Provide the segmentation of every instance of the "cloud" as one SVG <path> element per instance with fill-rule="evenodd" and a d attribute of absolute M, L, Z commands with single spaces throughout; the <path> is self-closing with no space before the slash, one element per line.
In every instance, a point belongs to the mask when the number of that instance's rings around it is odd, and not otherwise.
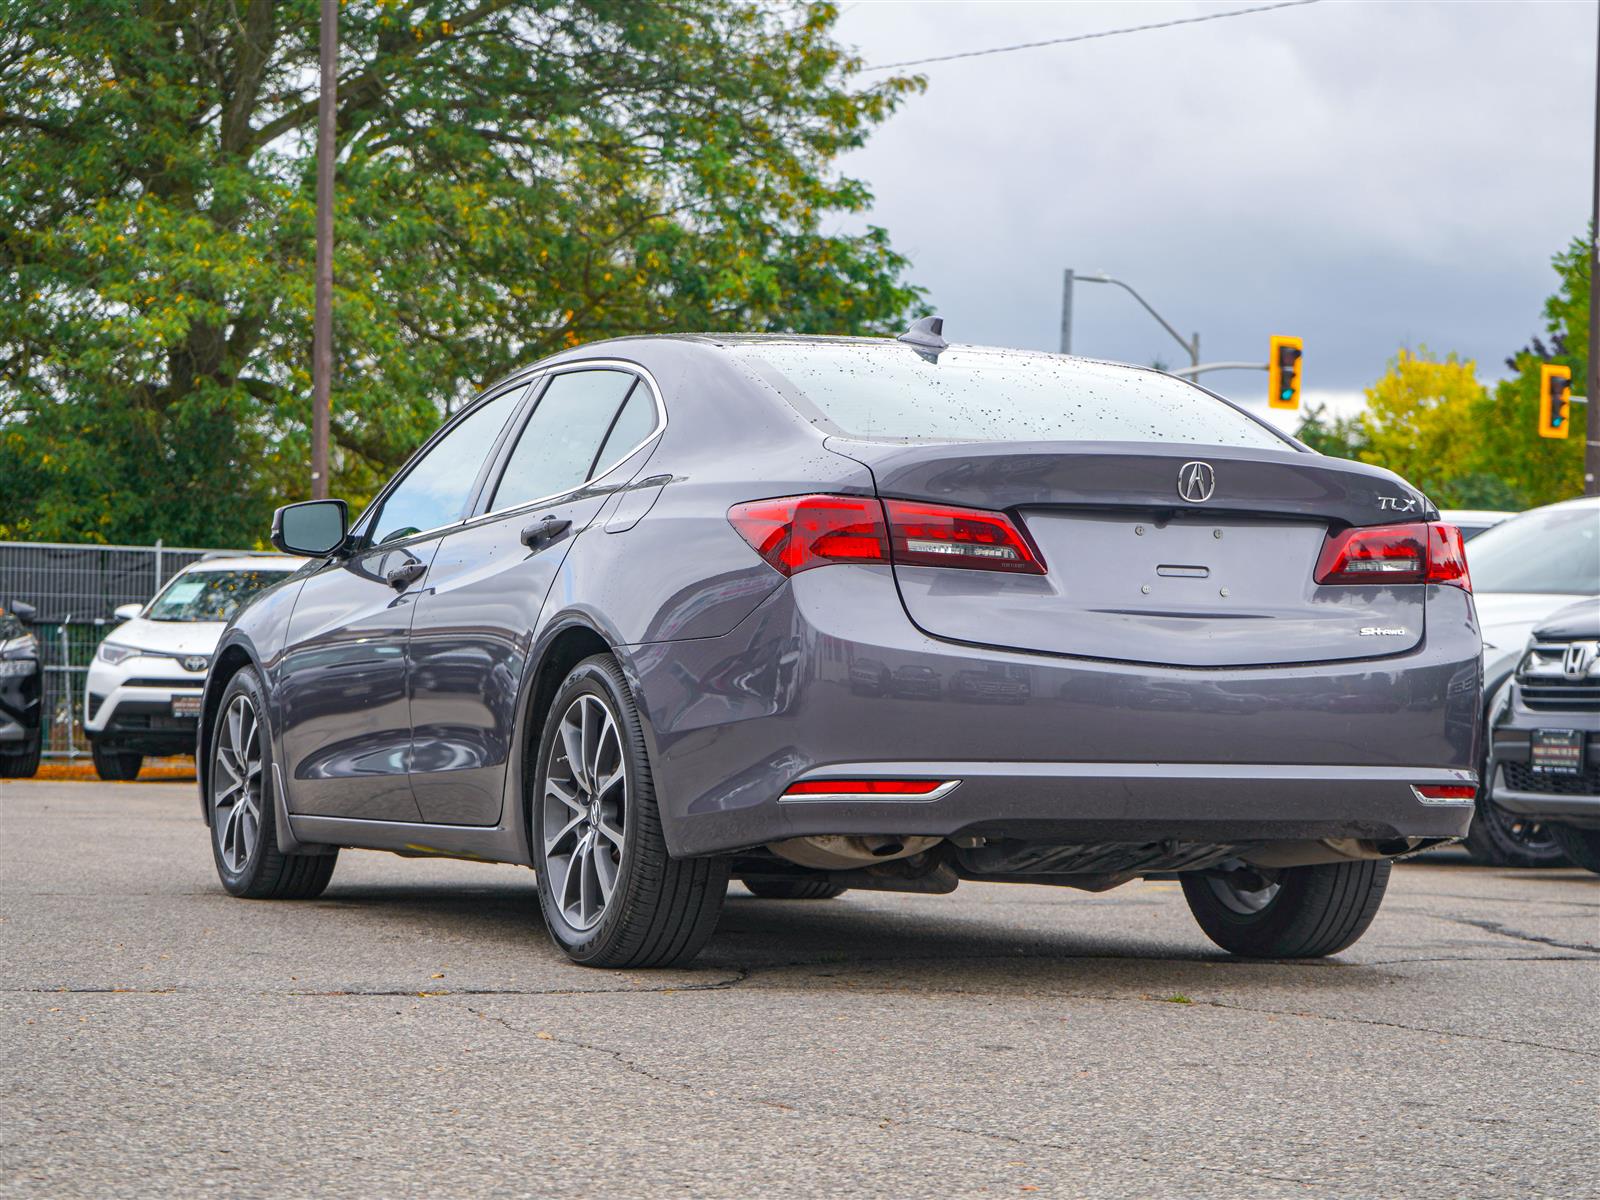
<path fill-rule="evenodd" d="M 1540 306 L 1555 281 L 1548 259 L 1588 222 L 1596 12 L 1589 5 L 1327 3 L 1236 19 L 927 67 L 930 84 L 845 162 L 878 196 L 868 221 L 886 226 L 958 340 L 1055 349 L 1063 267 L 1107 271 L 1132 283 L 1183 332 L 1200 331 L 1204 359 L 1263 359 L 1269 333 L 1303 335 L 1307 388 L 1356 396 L 1402 344 L 1473 356 L 1486 379 L 1503 374 L 1503 358 L 1540 327 Z M 859 4 L 844 13 L 838 34 L 873 63 L 1213 12 L 1197 4 Z M 1183 351 L 1122 292 L 1093 284 L 1077 288 L 1074 350 L 1127 361 L 1182 363 Z M 1207 384 L 1248 402 L 1264 389 L 1263 374 L 1208 375 Z"/>

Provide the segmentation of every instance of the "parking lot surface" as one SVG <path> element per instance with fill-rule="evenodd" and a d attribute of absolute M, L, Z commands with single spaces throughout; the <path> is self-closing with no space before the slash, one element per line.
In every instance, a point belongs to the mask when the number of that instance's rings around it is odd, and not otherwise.
<path fill-rule="evenodd" d="M 1600 1051 L 1600 880 L 1579 871 L 1516 872 L 1472 867 L 1449 855 L 1398 867 L 1383 912 L 1358 946 L 1333 960 L 1303 964 L 1234 962 L 1213 949 L 1191 921 L 1176 884 L 1141 883 L 1098 896 L 1065 889 L 972 884 L 945 898 L 856 893 L 826 902 L 761 901 L 734 887 L 717 937 L 690 970 L 599 972 L 569 965 L 544 936 L 528 870 L 346 851 L 326 895 L 309 904 L 234 901 L 217 884 L 192 784 L 0 783 L 0 1053 L 9 1093 L 0 1115 L 0 1194 L 21 1196 L 856 1195 L 1593 1196 Z"/>

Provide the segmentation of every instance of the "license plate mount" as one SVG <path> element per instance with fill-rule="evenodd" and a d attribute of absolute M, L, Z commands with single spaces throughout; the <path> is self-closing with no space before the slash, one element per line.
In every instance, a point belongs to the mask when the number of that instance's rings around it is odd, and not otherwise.
<path fill-rule="evenodd" d="M 1576 775 L 1582 772 L 1584 761 L 1585 731 L 1572 729 L 1534 729 L 1530 736 L 1530 766 L 1535 775 Z"/>

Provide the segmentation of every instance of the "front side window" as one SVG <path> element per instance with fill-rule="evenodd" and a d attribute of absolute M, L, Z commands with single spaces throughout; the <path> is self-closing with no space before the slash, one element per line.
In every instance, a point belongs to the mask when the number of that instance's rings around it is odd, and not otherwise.
<path fill-rule="evenodd" d="M 372 544 L 383 544 L 457 522 L 466 515 L 474 484 L 488 455 L 526 389 L 514 387 L 469 411 L 410 468 L 387 498 L 368 529 Z"/>
<path fill-rule="evenodd" d="M 576 489 L 589 478 L 601 449 L 630 390 L 645 391 L 632 374 L 616 370 L 598 369 L 562 373 L 553 376 L 518 438 L 489 506 L 492 511 L 504 509 Z"/>
<path fill-rule="evenodd" d="M 841 432 L 855 437 L 949 441 L 1081 441 L 1170 442 L 1282 449 L 1292 444 L 1262 424 L 1194 386 L 1158 372 L 1032 352 L 956 347 L 930 357 L 898 342 L 766 343 L 733 347 L 731 351 L 786 396 L 800 396 Z"/>
<path fill-rule="evenodd" d="M 281 571 L 239 569 L 232 570 L 193 571 L 180 574 L 153 600 L 146 615 L 149 620 L 180 622 L 208 622 L 229 620 L 239 608 L 261 590 L 284 579 L 288 573 Z"/>

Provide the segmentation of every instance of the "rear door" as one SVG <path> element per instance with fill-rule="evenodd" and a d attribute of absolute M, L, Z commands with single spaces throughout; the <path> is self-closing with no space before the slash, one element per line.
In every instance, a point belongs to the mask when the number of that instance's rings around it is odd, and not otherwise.
<path fill-rule="evenodd" d="M 330 558 L 306 579 L 291 616 L 277 678 L 284 764 L 291 810 L 301 814 L 415 822 L 420 815 L 409 782 L 411 739 L 406 643 L 426 572 L 446 531 L 465 516 L 477 482 L 526 388 L 519 387 L 492 397 L 466 411 L 425 449 L 354 530 L 356 552 Z"/>
<path fill-rule="evenodd" d="M 517 729 L 516 699 L 544 600 L 574 540 L 594 519 L 616 482 L 603 477 L 658 429 L 658 403 L 647 381 L 620 367 L 581 367 L 550 375 L 521 431 L 508 442 L 477 506 L 484 514 L 447 536 L 429 572 L 426 592 L 418 605 L 410 639 L 413 737 L 412 786 L 425 820 L 431 823 L 491 825 L 500 818 L 506 766 Z"/>

